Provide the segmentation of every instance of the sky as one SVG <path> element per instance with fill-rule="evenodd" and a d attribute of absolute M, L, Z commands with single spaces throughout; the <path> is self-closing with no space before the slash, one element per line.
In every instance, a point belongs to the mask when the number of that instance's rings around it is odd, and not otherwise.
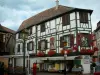
<path fill-rule="evenodd" d="M 19 27 L 24 20 L 29 18 L 29 17 L 33 16 L 38 13 L 43 11 L 44 10 L 54 7 L 56 5 L 55 0 L 0 0 L 0 24 L 13 30 L 17 31 Z M 62 5 L 73 7 L 80 8 L 88 9 L 92 9 L 93 11 L 92 16 L 91 14 L 92 29 L 93 30 L 95 30 L 97 26 L 97 22 L 100 21 L 100 0 L 59 0 L 59 4 Z"/>

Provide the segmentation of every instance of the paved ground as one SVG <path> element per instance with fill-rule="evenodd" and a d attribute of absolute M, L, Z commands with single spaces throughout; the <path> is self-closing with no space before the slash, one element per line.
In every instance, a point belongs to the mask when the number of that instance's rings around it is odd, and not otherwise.
<path fill-rule="evenodd" d="M 43 73 L 37 73 L 37 75 L 64 75 L 64 74 L 58 73 L 45 73 L 41 72 Z M 83 75 L 81 74 L 66 74 L 67 75 Z M 89 74 L 82 74 L 85 75 L 91 75 Z"/>

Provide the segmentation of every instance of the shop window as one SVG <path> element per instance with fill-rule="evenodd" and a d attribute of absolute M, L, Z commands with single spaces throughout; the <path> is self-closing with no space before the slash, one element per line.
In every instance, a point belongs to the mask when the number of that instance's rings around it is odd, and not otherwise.
<path fill-rule="evenodd" d="M 66 14 L 62 16 L 62 24 L 63 26 L 70 25 L 70 14 Z"/>
<path fill-rule="evenodd" d="M 80 23 L 88 23 L 88 13 L 84 12 L 81 12 L 79 13 L 80 17 Z"/>

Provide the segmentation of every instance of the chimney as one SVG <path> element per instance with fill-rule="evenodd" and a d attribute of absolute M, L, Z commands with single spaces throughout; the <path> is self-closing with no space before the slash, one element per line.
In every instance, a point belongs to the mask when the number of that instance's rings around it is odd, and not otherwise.
<path fill-rule="evenodd" d="M 58 9 L 59 3 L 59 2 L 60 1 L 56 0 L 56 9 Z"/>

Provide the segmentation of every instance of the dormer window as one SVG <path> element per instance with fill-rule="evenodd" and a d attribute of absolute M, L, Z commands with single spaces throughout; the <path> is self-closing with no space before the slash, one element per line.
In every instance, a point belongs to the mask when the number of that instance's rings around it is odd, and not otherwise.
<path fill-rule="evenodd" d="M 79 13 L 80 17 L 80 23 L 88 23 L 88 13 L 84 12 L 81 12 Z"/>
<path fill-rule="evenodd" d="M 41 26 L 41 32 L 45 32 L 45 23 L 42 23 Z"/>
<path fill-rule="evenodd" d="M 62 24 L 63 26 L 70 25 L 70 14 L 66 14 L 62 16 Z"/>

